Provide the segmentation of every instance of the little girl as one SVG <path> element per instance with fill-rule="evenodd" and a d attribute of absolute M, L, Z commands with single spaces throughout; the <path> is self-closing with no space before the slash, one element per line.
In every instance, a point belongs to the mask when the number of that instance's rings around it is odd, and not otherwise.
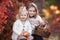
<path fill-rule="evenodd" d="M 20 7 L 19 12 L 19 19 L 18 19 L 14 22 L 13 29 L 12 40 L 32 40 L 34 38 L 30 35 L 32 34 L 32 30 L 30 22 L 28 20 L 28 13 L 25 6 L 21 6 L 23 7 Z"/>
<path fill-rule="evenodd" d="M 33 27 L 33 31 L 37 26 L 42 25 L 44 26 L 45 23 L 44 22 L 40 16 L 39 17 L 38 12 L 39 14 L 37 6 L 33 3 L 29 3 L 27 7 L 27 8 L 29 15 L 29 19 L 30 21 L 33 26 L 32 29 Z M 40 36 L 36 35 L 33 34 L 34 38 L 34 40 L 42 40 L 44 39 Z"/>

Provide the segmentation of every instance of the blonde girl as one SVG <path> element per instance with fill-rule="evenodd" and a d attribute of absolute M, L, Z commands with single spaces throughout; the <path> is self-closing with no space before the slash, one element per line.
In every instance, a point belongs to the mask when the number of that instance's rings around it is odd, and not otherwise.
<path fill-rule="evenodd" d="M 41 17 L 39 15 L 38 9 L 35 3 L 29 3 L 27 6 L 27 8 L 29 16 L 29 19 L 30 23 L 34 26 L 32 27 L 34 31 L 35 29 L 35 28 L 39 26 L 40 25 L 44 25 L 45 24 Z M 36 35 L 33 34 L 34 38 L 34 40 L 42 40 L 44 39 L 40 36 Z"/>
<path fill-rule="evenodd" d="M 15 21 L 13 25 L 13 29 L 12 40 L 32 40 L 34 38 L 30 35 L 32 34 L 32 30 L 30 22 L 28 20 L 28 13 L 25 6 L 21 6 L 23 7 L 20 7 L 19 12 L 19 18 Z"/>

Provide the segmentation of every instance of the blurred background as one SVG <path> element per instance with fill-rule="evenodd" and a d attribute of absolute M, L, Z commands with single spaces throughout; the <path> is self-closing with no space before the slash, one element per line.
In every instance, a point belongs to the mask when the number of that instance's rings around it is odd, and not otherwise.
<path fill-rule="evenodd" d="M 0 40 L 11 40 L 12 30 L 12 26 L 14 22 L 16 19 L 16 15 L 18 14 L 18 10 L 21 5 L 20 6 L 21 2 L 24 2 L 25 5 L 29 3 L 29 2 L 33 2 L 36 3 L 36 4 L 38 7 L 40 15 L 43 19 L 44 16 L 44 18 L 48 23 L 50 28 L 51 36 L 50 37 L 45 39 L 44 37 L 44 40 L 59 40 L 60 36 L 60 0 L 0 0 Z"/>

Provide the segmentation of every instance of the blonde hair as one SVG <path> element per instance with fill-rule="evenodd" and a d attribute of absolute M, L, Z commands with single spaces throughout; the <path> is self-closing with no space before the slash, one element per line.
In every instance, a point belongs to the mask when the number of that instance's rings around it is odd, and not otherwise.
<path fill-rule="evenodd" d="M 27 11 L 29 7 L 34 7 L 38 16 L 39 13 L 38 8 L 36 4 L 32 2 L 33 3 L 29 3 L 27 6 Z"/>
<path fill-rule="evenodd" d="M 19 19 L 20 14 L 23 13 L 24 15 L 24 13 L 28 14 L 28 12 L 25 6 L 21 6 L 19 9 L 19 11 L 17 15 L 16 14 L 16 19 Z"/>

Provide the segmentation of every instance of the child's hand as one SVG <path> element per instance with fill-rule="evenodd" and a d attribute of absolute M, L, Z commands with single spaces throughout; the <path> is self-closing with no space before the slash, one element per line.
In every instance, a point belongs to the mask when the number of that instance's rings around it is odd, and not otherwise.
<path fill-rule="evenodd" d="M 43 29 L 43 26 L 41 25 L 37 26 L 41 29 Z"/>
<path fill-rule="evenodd" d="M 30 23 L 33 24 L 37 24 L 40 23 L 36 20 L 34 20 Z"/>

